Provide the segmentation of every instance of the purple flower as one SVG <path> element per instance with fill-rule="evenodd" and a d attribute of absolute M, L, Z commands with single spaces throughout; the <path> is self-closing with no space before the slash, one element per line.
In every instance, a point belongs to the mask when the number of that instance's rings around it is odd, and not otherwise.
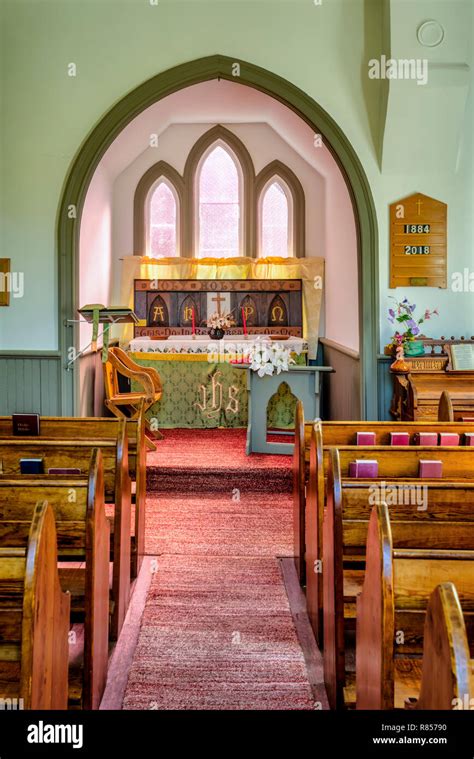
<path fill-rule="evenodd" d="M 413 313 L 413 312 L 416 308 L 416 304 L 414 304 L 409 306 L 409 310 Z"/>
<path fill-rule="evenodd" d="M 413 335 L 418 335 L 420 333 L 420 329 L 416 325 L 413 327 L 411 327 L 411 331 Z"/>

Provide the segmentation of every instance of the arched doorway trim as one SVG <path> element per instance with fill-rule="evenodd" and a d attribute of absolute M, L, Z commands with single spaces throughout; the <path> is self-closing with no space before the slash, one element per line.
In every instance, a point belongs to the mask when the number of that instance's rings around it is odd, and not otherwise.
<path fill-rule="evenodd" d="M 198 83 L 220 78 L 250 86 L 276 99 L 291 109 L 319 134 L 337 162 L 345 179 L 352 199 L 357 227 L 359 259 L 359 311 L 360 333 L 361 395 L 362 415 L 369 419 L 377 419 L 377 388 L 376 379 L 378 335 L 378 244 L 376 211 L 370 187 L 362 165 L 349 140 L 334 120 L 314 99 L 290 82 L 264 68 L 239 60 L 240 75 L 235 77 L 236 59 L 221 55 L 213 55 L 173 67 L 144 82 L 126 95 L 109 110 L 88 135 L 72 161 L 62 191 L 57 220 L 58 281 L 59 293 L 59 347 L 62 355 L 61 390 L 61 406 L 63 415 L 74 413 L 76 396 L 75 380 L 77 371 L 67 371 L 67 351 L 74 344 L 72 324 L 68 321 L 75 318 L 79 279 L 79 235 L 82 212 L 89 183 L 103 155 L 122 130 L 144 110 L 157 101 L 179 90 Z M 70 213 L 71 206 L 75 207 L 75 214 Z"/>

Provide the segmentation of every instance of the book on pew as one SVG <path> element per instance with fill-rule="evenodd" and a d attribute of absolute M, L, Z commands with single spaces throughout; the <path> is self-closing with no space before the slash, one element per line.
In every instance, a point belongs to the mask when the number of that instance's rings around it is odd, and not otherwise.
<path fill-rule="evenodd" d="M 14 435 L 39 436 L 40 432 L 40 415 L 36 413 L 16 413 L 12 415 L 12 421 L 13 433 Z"/>
<path fill-rule="evenodd" d="M 474 446 L 474 433 L 468 432 L 470 433 L 464 433 L 464 439 L 465 445 L 470 446 Z"/>
<path fill-rule="evenodd" d="M 60 468 L 62 467 L 51 467 L 53 468 L 48 468 L 47 473 L 53 475 L 81 475 L 81 469 L 77 468 L 69 467 Z"/>
<path fill-rule="evenodd" d="M 419 460 L 419 478 L 442 478 L 442 461 L 436 460 Z"/>
<path fill-rule="evenodd" d="M 376 444 L 376 439 L 375 432 L 361 431 L 356 432 L 356 445 L 365 446 L 370 446 Z"/>
<path fill-rule="evenodd" d="M 24 458 L 20 460 L 20 470 L 21 474 L 43 474 L 44 472 L 43 459 L 37 458 Z"/>
<path fill-rule="evenodd" d="M 460 446 L 460 435 L 456 433 L 447 433 L 441 432 L 439 438 L 439 442 L 440 446 Z"/>
<path fill-rule="evenodd" d="M 414 439 L 415 445 L 424 446 L 438 446 L 438 432 L 420 432 L 415 434 Z"/>
<path fill-rule="evenodd" d="M 390 446 L 404 446 L 409 445 L 410 441 L 410 437 L 408 432 L 390 432 Z"/>
<path fill-rule="evenodd" d="M 349 463 L 349 476 L 356 478 L 374 478 L 378 477 L 378 460 L 372 460 L 364 459 L 362 460 L 357 460 Z"/>

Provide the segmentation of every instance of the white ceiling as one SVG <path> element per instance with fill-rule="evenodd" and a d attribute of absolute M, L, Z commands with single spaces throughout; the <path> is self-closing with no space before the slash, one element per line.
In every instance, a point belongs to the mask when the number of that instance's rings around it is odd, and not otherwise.
<path fill-rule="evenodd" d="M 313 130 L 289 108 L 273 98 L 245 85 L 225 80 L 214 80 L 190 86 L 160 100 L 138 115 L 118 136 L 104 155 L 99 168 L 105 170 L 112 182 L 143 152 L 150 148 L 150 135 L 157 134 L 159 138 L 170 125 L 197 123 L 267 123 L 311 166 L 324 176 L 334 171 L 334 159 L 326 146 L 315 147 L 315 135 Z"/>

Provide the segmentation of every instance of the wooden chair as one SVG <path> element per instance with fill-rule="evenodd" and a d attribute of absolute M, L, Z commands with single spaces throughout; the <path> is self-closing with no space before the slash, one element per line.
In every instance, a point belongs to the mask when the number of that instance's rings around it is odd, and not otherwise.
<path fill-rule="evenodd" d="M 0 610 L 0 698 L 7 703 L 16 700 L 20 708 L 40 710 L 51 709 L 66 709 L 68 697 L 68 641 L 70 606 L 70 595 L 61 590 L 57 567 L 56 532 L 53 510 L 47 502 L 39 502 L 35 507 L 31 522 L 2 522 L 0 540 L 0 593 L 3 601 Z M 15 501 L 11 500 L 11 508 L 15 508 Z M 24 537 L 18 541 L 19 533 Z M 12 534 L 18 539 L 12 541 Z"/>
<path fill-rule="evenodd" d="M 126 352 L 117 347 L 109 348 L 107 361 L 104 365 L 105 405 L 117 418 L 137 419 L 142 407 L 144 415 L 152 405 L 161 399 L 163 391 L 161 380 L 159 374 L 155 369 L 141 366 L 130 359 Z M 120 375 L 141 385 L 142 390 L 126 392 L 120 391 L 119 379 Z M 164 436 L 157 430 L 152 430 L 149 422 L 145 419 L 146 428 L 150 434 L 153 433 L 161 440 Z M 156 445 L 147 437 L 146 442 L 148 450 L 156 450 Z"/>

